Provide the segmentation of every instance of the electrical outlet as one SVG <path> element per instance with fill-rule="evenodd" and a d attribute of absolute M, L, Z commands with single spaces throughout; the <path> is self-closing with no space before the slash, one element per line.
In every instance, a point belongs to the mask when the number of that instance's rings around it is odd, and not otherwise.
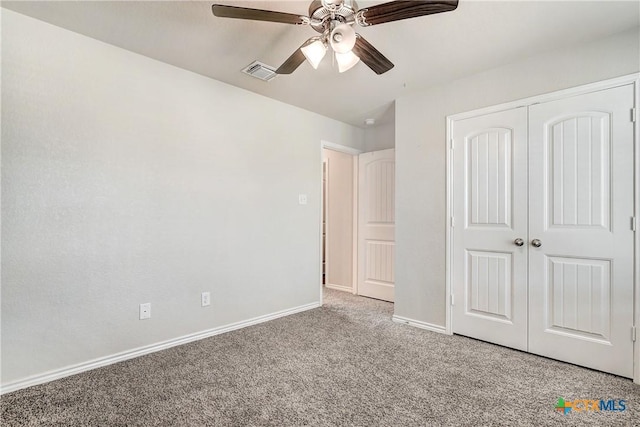
<path fill-rule="evenodd" d="M 210 292 L 203 292 L 201 295 L 201 304 L 203 307 L 211 305 L 210 304 Z"/>
<path fill-rule="evenodd" d="M 149 319 L 151 316 L 151 304 L 149 303 L 142 303 L 144 304 L 140 304 L 140 309 L 139 314 L 140 320 Z"/>

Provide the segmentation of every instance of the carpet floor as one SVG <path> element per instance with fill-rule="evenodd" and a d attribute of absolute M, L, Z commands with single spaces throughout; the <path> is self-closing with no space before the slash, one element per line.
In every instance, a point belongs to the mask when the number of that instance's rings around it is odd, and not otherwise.
<path fill-rule="evenodd" d="M 391 322 L 392 304 L 326 289 L 323 307 L 184 345 L 4 395 L 0 399 L 2 426 L 32 425 L 99 426 L 117 425 L 200 426 L 426 426 L 457 425 L 484 426 L 492 425 L 535 426 L 558 425 L 640 425 L 640 388 L 629 380 L 459 336 L 447 336 Z M 625 399 L 626 411 L 572 411 L 565 415 L 553 408 L 560 397 L 570 401 L 576 399 Z"/>

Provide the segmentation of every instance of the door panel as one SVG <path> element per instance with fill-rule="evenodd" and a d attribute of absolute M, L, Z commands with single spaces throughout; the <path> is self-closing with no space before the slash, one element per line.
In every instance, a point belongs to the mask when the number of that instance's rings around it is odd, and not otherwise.
<path fill-rule="evenodd" d="M 610 114 L 594 112 L 586 112 L 579 115 L 572 115 L 546 125 L 546 131 L 549 136 L 547 142 L 548 146 L 547 177 L 549 188 L 548 196 L 552 198 L 548 203 L 548 222 L 551 227 L 561 227 L 572 226 L 609 228 L 610 196 L 610 154 L 611 149 L 610 132 Z"/>
<path fill-rule="evenodd" d="M 467 297 L 465 301 L 467 308 L 467 313 L 484 316 L 489 316 L 508 321 L 512 320 L 511 292 L 513 287 L 511 271 L 512 259 L 512 253 L 495 253 L 476 251 L 467 251 L 468 257 L 467 264 L 469 268 L 465 292 Z"/>
<path fill-rule="evenodd" d="M 552 332 L 573 336 L 592 338 L 610 344 L 611 320 L 610 298 L 611 292 L 611 283 L 610 278 L 611 264 L 610 260 L 604 260 L 552 257 L 547 257 L 547 273 L 549 289 L 546 304 L 549 309 L 549 314 L 545 328 Z"/>
<path fill-rule="evenodd" d="M 359 154 L 359 181 L 358 276 L 358 295 L 394 302 L 394 263 L 395 241 L 395 149 Z"/>
<path fill-rule="evenodd" d="M 540 239 L 541 247 L 529 246 L 529 296 L 530 312 L 529 351 L 539 354 L 628 377 L 633 375 L 633 348 L 630 331 L 633 321 L 633 272 L 634 234 L 629 224 L 634 213 L 633 170 L 633 124 L 630 119 L 630 110 L 633 106 L 633 86 L 630 85 L 531 106 L 529 150 L 530 166 L 530 239 Z"/>
<path fill-rule="evenodd" d="M 467 186 L 469 194 L 468 225 L 480 227 L 487 226 L 491 228 L 498 226 L 504 226 L 510 229 L 511 219 L 511 194 L 508 190 L 512 187 L 511 164 L 511 145 L 513 137 L 511 129 L 499 128 L 492 128 L 470 136 L 466 138 L 465 145 L 467 151 L 468 169 Z"/>
<path fill-rule="evenodd" d="M 453 229 L 454 251 L 452 260 L 453 290 L 456 300 L 453 309 L 453 332 L 524 350 L 527 346 L 527 306 L 526 279 L 527 245 L 515 246 L 514 239 L 527 239 L 527 165 L 526 130 L 527 116 L 526 109 L 514 109 L 455 122 L 453 129 L 454 146 L 453 157 L 454 180 L 453 191 L 455 225 Z"/>

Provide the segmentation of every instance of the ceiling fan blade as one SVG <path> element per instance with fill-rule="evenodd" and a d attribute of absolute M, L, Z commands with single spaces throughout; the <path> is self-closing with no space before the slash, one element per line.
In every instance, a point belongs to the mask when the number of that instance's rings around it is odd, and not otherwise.
<path fill-rule="evenodd" d="M 447 1 L 433 0 L 407 1 L 404 0 L 385 3 L 362 9 L 358 13 L 357 21 L 360 25 L 365 26 L 373 25 L 400 20 L 451 11 L 457 8 L 458 4 L 458 0 L 451 0 Z"/>
<path fill-rule="evenodd" d="M 379 75 L 391 70 L 395 65 L 390 61 L 381 53 L 361 36 L 357 34 L 356 42 L 352 50 L 355 55 L 359 57 L 362 62 Z"/>
<path fill-rule="evenodd" d="M 276 74 L 290 74 L 294 71 L 304 62 L 306 58 L 300 49 L 298 49 L 276 70 Z"/>
<path fill-rule="evenodd" d="M 306 16 L 287 13 L 265 10 L 239 7 L 214 4 L 212 7 L 213 14 L 218 17 L 232 18 L 252 20 L 272 22 L 301 25 L 310 23 Z"/>
<path fill-rule="evenodd" d="M 301 49 L 312 42 L 318 38 L 312 38 L 306 41 L 276 70 L 276 74 L 290 74 L 298 68 L 306 59 L 305 55 L 303 53 Z"/>

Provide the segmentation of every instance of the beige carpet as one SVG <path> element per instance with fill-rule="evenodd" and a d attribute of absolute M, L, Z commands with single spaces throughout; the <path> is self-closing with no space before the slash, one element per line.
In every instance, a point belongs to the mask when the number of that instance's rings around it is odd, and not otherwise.
<path fill-rule="evenodd" d="M 390 322 L 392 304 L 327 290 L 324 307 L 185 345 L 2 396 L 0 403 L 3 426 L 26 425 L 105 426 L 109 425 L 216 426 L 316 426 L 547 425 L 640 425 L 640 388 L 629 380 L 458 336 L 451 337 Z M 624 399 L 628 410 L 621 412 L 572 412 L 565 415 L 554 408 L 559 397 L 566 399 Z"/>

